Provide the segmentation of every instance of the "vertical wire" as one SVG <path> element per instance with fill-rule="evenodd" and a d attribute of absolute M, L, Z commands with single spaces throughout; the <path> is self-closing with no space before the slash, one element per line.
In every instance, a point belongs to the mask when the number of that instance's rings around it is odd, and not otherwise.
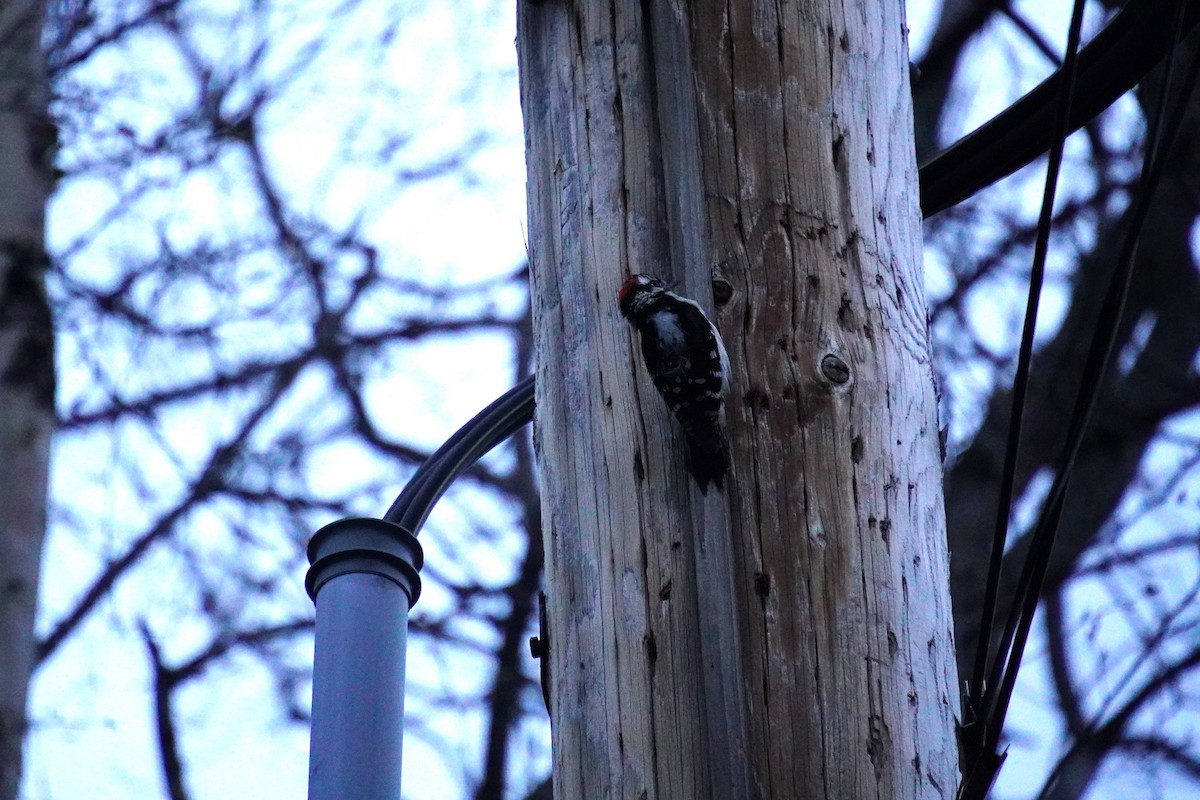
<path fill-rule="evenodd" d="M 1024 322 L 1015 377 L 1000 492 L 998 499 L 983 611 L 969 693 L 968 708 L 973 711 L 977 722 L 983 711 L 984 681 L 995 618 L 1002 559 L 1007 538 L 1010 510 L 1013 498 L 1021 429 L 1024 413 L 1038 308 L 1044 279 L 1054 201 L 1069 126 L 1070 110 L 1074 91 L 1084 8 L 1084 0 L 1075 0 L 1061 72 L 1062 80 L 1054 125 L 1055 137 L 1050 151 L 1041 211 L 1039 219 Z"/>
<path fill-rule="evenodd" d="M 1167 103 L 1182 27 L 1185 3 L 1178 2 L 1175 35 L 1165 65 L 1162 89 L 1149 125 L 1142 175 L 1117 263 L 1108 286 L 1086 359 L 1059 469 L 1035 528 L 1027 561 L 1029 580 L 1022 599 L 1019 622 L 1014 626 L 1016 634 L 996 698 L 995 715 L 1001 724 L 1006 715 L 1037 605 L 1066 496 L 1072 469 L 1097 402 L 1114 346 L 1119 324 L 1127 298 L 1138 240 L 1156 188 L 1162 176 L 1167 153 L 1182 123 L 1188 101 L 1200 76 L 1200 58 L 1195 59 L 1179 98 L 1175 111 L 1164 130 Z M 988 738 L 998 743 L 1001 725 L 997 724 Z"/>

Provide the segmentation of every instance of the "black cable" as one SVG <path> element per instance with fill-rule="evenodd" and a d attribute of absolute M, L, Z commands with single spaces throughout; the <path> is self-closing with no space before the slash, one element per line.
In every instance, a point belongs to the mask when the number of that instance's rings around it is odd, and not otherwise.
<path fill-rule="evenodd" d="M 1186 113 L 1188 101 L 1200 79 L 1200 57 L 1196 58 L 1186 79 L 1173 114 L 1165 128 L 1160 123 L 1165 117 L 1177 46 L 1183 32 L 1185 0 L 1177 0 L 1176 37 L 1164 70 L 1162 90 L 1154 113 L 1151 117 L 1141 179 L 1114 271 L 1110 278 L 1085 362 L 1068 429 L 1068 434 L 1054 479 L 1034 529 L 1023 578 L 1016 591 L 1022 602 L 1012 610 L 1020 622 L 1012 626 L 1015 631 L 1012 650 L 1005 664 L 993 714 L 998 721 L 990 738 L 996 742 L 1009 704 L 1046 572 L 1073 468 L 1097 402 L 1111 358 L 1130 285 L 1138 240 L 1166 162 L 1166 156 L 1179 131 Z"/>
<path fill-rule="evenodd" d="M 1015 375 L 1005 453 L 984 600 L 984 607 L 969 690 L 968 707 L 973 713 L 973 723 L 984 719 L 984 682 L 999 591 L 999 584 L 1015 484 L 1016 469 L 1040 298 L 1043 285 L 1056 190 L 1067 136 L 1075 83 L 1074 79 L 1082 30 L 1084 0 L 1075 0 L 1061 72 L 1067 79 L 1062 83 L 1053 130 L 1055 135 L 1050 153 L 1036 238 L 1024 322 Z"/>
<path fill-rule="evenodd" d="M 1185 30 L 1186 6 L 1181 2 L 1175 8 L 1173 30 L 1158 107 L 1151 116 L 1142 177 L 1122 247 L 1104 299 L 1088 353 L 1056 477 L 1033 532 L 1031 545 L 1021 572 L 1013 603 L 983 697 L 971 707 L 977 714 L 966 744 L 979 750 L 969 753 L 966 778 L 960 798 L 984 798 L 1004 757 L 996 752 L 1045 578 L 1074 463 L 1110 359 L 1129 286 L 1137 238 L 1148 214 L 1151 197 L 1162 175 L 1165 155 L 1183 120 L 1187 100 L 1200 76 L 1200 57 L 1196 60 L 1166 133 L 1160 139 L 1161 121 L 1164 117 L 1177 46 Z M 981 635 L 979 647 L 987 647 L 989 643 Z M 997 566 L 995 551 L 989 573 Z M 1010 428 L 1010 438 L 1020 430 Z M 1001 506 L 1007 520 L 1008 506 Z"/>
<path fill-rule="evenodd" d="M 1035 160 L 1051 146 L 1056 128 L 1052 125 L 1065 65 L 997 116 L 920 166 L 920 202 L 923 215 L 927 218 L 945 210 Z M 1075 93 L 1068 125 L 1072 131 L 1087 123 L 1132 88 L 1162 60 L 1174 37 L 1174 0 L 1130 0 L 1079 53 Z M 1200 3 L 1185 3 L 1181 35 L 1187 35 L 1200 21 Z"/>
<path fill-rule="evenodd" d="M 532 420 L 534 408 L 534 378 L 530 375 L 484 409 L 455 433 L 422 464 L 384 516 L 385 520 L 396 523 L 415 534 L 419 532 L 436 502 L 454 480 L 486 453 Z"/>
<path fill-rule="evenodd" d="M 1015 474 L 1038 302 L 1043 277 L 1056 176 L 1071 115 L 1073 64 L 1082 18 L 1082 2 L 1075 3 L 1066 58 L 1059 75 L 1066 80 L 1054 129 L 1059 137 L 1051 154 L 1031 277 L 1030 291 L 1016 374 L 1000 496 L 982 619 L 968 699 L 969 727 L 963 731 L 968 765 L 963 797 L 984 797 L 1003 759 L 995 754 L 1048 566 L 1054 538 L 1061 515 L 1072 468 L 1108 362 L 1127 293 L 1136 241 L 1164 160 L 1156 157 L 1159 125 L 1163 115 L 1177 46 L 1184 30 L 1186 3 L 1177 3 L 1158 113 L 1152 117 L 1143 180 L 1121 255 L 1102 308 L 1085 367 L 1065 451 L 1052 489 L 1046 498 L 1018 584 L 1003 635 L 990 671 L 986 669 L 998 594 L 1000 572 L 1015 481 Z M 983 676 L 986 671 L 991 676 L 985 685 Z M 1175 121 L 1182 119 L 1182 105 Z"/>

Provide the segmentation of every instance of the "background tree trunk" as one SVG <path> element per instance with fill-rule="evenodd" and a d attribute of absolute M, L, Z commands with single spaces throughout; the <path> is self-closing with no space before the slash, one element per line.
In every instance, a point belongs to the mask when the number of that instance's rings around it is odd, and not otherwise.
<path fill-rule="evenodd" d="M 953 719 L 957 706 L 936 411 L 925 310 L 903 13 L 900 5 L 846 10 L 845 19 L 823 6 L 724 3 L 521 3 L 519 45 L 529 176 L 530 240 L 538 379 L 538 437 L 543 475 L 557 797 L 951 797 L 957 782 Z M 683 470 L 682 443 L 642 368 L 630 332 L 616 311 L 615 290 L 630 272 L 657 273 L 711 309 L 709 281 L 724 302 L 717 317 L 733 360 L 733 387 L 727 399 L 734 465 L 725 493 L 700 497 Z"/>
<path fill-rule="evenodd" d="M 53 336 L 44 280 L 48 263 L 44 243 L 44 211 L 52 181 L 50 162 L 55 136 L 47 111 L 48 96 L 40 46 L 44 8 L 41 3 L 16 1 L 0 6 L 0 343 L 0 689 L 0 800 L 16 798 L 20 781 L 28 686 L 36 651 L 34 628 L 41 550 L 45 534 L 49 445 L 55 418 L 54 399 Z"/>

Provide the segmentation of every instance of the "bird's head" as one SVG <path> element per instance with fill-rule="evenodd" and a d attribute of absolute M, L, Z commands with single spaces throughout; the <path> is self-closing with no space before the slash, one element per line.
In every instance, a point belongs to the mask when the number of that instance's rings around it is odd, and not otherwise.
<path fill-rule="evenodd" d="M 618 292 L 618 302 L 622 315 L 629 318 L 640 302 L 666 290 L 665 283 L 651 276 L 643 274 L 634 274 L 624 281 Z"/>

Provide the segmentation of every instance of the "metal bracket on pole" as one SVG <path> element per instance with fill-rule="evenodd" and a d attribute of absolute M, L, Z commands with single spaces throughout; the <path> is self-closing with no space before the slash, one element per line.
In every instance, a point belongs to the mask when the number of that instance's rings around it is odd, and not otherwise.
<path fill-rule="evenodd" d="M 551 683 L 550 660 L 550 648 L 546 604 L 546 595 L 544 590 L 538 590 L 538 614 L 539 636 L 530 637 L 529 644 L 530 652 L 532 657 L 539 660 L 539 674 L 543 699 L 548 715 L 551 715 Z"/>

